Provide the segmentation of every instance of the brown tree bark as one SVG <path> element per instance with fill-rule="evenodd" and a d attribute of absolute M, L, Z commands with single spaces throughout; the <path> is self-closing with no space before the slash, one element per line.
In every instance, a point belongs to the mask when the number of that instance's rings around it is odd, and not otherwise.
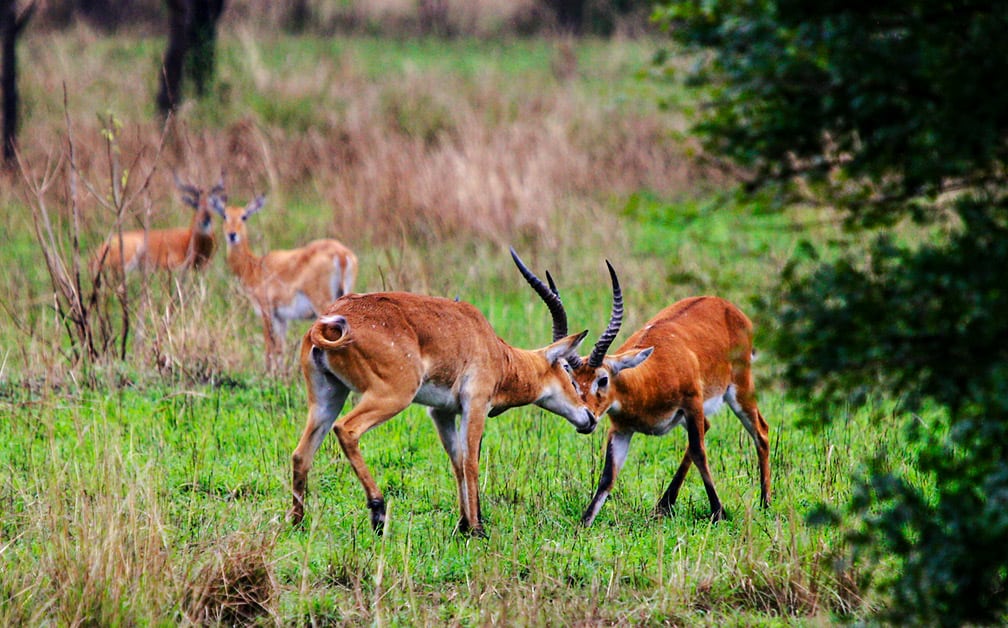
<path fill-rule="evenodd" d="M 204 96 L 214 72 L 217 22 L 224 11 L 225 0 L 167 0 L 170 18 L 168 43 L 159 79 L 160 88 L 157 98 L 158 111 L 164 116 L 175 109 L 180 101 L 183 77 L 186 73 L 193 81 L 197 95 Z"/>
<path fill-rule="evenodd" d="M 16 0 L 0 0 L 0 45 L 2 45 L 2 68 L 0 68 L 0 89 L 2 89 L 2 127 L 3 159 L 5 168 L 11 168 L 15 162 L 19 108 L 19 98 L 17 84 L 16 43 L 18 37 L 38 6 L 34 0 L 18 15 Z"/>

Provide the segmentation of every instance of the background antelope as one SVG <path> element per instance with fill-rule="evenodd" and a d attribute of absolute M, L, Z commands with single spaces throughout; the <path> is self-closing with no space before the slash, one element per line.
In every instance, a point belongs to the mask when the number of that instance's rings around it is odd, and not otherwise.
<path fill-rule="evenodd" d="M 311 319 L 317 317 L 336 299 L 352 290 L 358 267 L 357 257 L 351 250 L 335 239 L 318 239 L 299 249 L 271 251 L 260 257 L 253 254 L 247 242 L 246 220 L 262 208 L 266 198 L 260 194 L 243 208 L 226 206 L 226 195 L 211 195 L 210 206 L 224 218 L 228 266 L 241 282 L 263 324 L 267 368 L 272 370 L 274 359 L 282 354 L 289 321 L 296 319 Z"/>
<path fill-rule="evenodd" d="M 308 390 L 309 410 L 305 428 L 293 456 L 293 504 L 288 518 L 295 524 L 303 519 L 307 475 L 321 442 L 331 427 L 365 490 L 373 528 L 381 534 L 386 516 L 385 502 L 360 453 L 357 442 L 364 433 L 401 412 L 412 403 L 426 405 L 450 459 L 457 483 L 461 515 L 458 531 L 483 536 L 478 483 L 478 465 L 485 420 L 515 406 L 534 404 L 566 418 L 579 432 L 590 433 L 598 423 L 574 387 L 568 359 L 577 358 L 577 350 L 588 331 L 562 338 L 542 349 L 526 350 L 513 347 L 499 338 L 482 314 L 469 303 L 399 292 L 346 295 L 337 300 L 307 332 L 301 346 L 301 366 Z M 353 409 L 336 421 L 350 390 L 361 394 Z M 556 298 L 550 308 L 555 317 L 562 307 Z"/>
<path fill-rule="evenodd" d="M 680 425 L 686 429 L 689 446 L 674 476 L 655 509 L 660 514 L 670 513 L 691 464 L 698 467 L 710 504 L 712 521 L 724 518 L 724 510 L 714 486 L 703 441 L 711 416 L 726 401 L 755 442 L 760 474 L 761 505 L 770 505 L 770 479 L 768 425 L 757 407 L 751 370 L 753 324 L 734 304 L 714 296 L 691 297 L 677 302 L 660 311 L 611 355 L 605 354 L 620 330 L 623 313 L 622 297 L 618 278 L 612 266 L 607 262 L 613 288 L 613 305 L 610 321 L 587 360 L 573 360 L 574 379 L 596 418 L 607 411 L 610 418 L 603 469 L 595 495 L 581 517 L 583 525 L 591 525 L 605 501 L 627 457 L 631 437 L 636 433 L 659 436 Z M 557 294 L 551 277 L 548 288 L 524 266 L 518 268 L 537 292 Z M 560 327 L 553 334 L 566 334 L 566 327 Z"/>
<path fill-rule="evenodd" d="M 128 273 L 141 267 L 147 270 L 159 269 L 172 270 L 184 268 L 202 269 L 209 261 L 215 249 L 211 214 L 208 202 L 209 197 L 224 193 L 223 173 L 207 195 L 202 188 L 184 183 L 174 174 L 175 184 L 182 193 L 182 200 L 194 210 L 193 216 L 189 227 L 132 230 L 113 234 L 96 250 L 91 260 L 92 275 L 96 276 L 104 269 Z"/>

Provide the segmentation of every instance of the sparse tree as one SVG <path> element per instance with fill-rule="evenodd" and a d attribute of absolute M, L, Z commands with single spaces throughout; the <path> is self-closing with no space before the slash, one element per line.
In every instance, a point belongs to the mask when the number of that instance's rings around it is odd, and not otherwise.
<path fill-rule="evenodd" d="M 188 75 L 193 82 L 197 96 L 204 96 L 214 73 L 217 23 L 224 9 L 225 0 L 167 0 L 170 17 L 168 44 L 159 78 L 160 87 L 157 99 L 158 110 L 165 116 L 176 108 L 181 96 L 183 75 Z"/>
<path fill-rule="evenodd" d="M 17 83 L 16 45 L 18 37 L 38 6 L 35 1 L 30 2 L 24 9 L 19 12 L 16 0 L 0 0 L 0 39 L 2 39 L 2 72 L 0 72 L 0 85 L 2 85 L 2 126 L 3 158 L 5 167 L 10 168 L 15 161 L 19 108 L 19 97 Z"/>
<path fill-rule="evenodd" d="M 309 0 L 290 0 L 284 19 L 284 26 L 286 30 L 292 33 L 302 33 L 307 29 L 311 22 L 313 13 L 310 5 Z"/>
<path fill-rule="evenodd" d="M 564 32 L 576 35 L 581 34 L 584 24 L 585 8 L 586 0 L 548 0 L 547 4 L 554 12 L 557 22 L 557 26 Z"/>
<path fill-rule="evenodd" d="M 568 35 L 599 35 L 608 36 L 614 33 L 621 20 L 629 19 L 643 23 L 653 8 L 653 0 L 545 0 L 545 4 L 555 17 L 557 29 Z"/>

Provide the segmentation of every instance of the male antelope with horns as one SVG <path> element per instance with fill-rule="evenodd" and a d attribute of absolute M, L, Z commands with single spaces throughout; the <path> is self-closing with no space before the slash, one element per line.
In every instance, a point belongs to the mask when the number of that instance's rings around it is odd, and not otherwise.
<path fill-rule="evenodd" d="M 113 234 L 93 253 L 90 265 L 92 273 L 96 277 L 104 268 L 117 272 L 128 272 L 141 268 L 148 269 L 175 270 L 185 268 L 202 269 L 209 261 L 215 249 L 211 214 L 208 202 L 210 197 L 224 193 L 223 172 L 220 178 L 207 194 L 202 188 L 182 182 L 177 175 L 173 174 L 175 184 L 182 193 L 182 201 L 195 210 L 189 227 L 132 230 Z"/>
<path fill-rule="evenodd" d="M 765 508 L 770 502 L 770 478 L 768 426 L 757 407 L 751 370 L 753 325 L 746 315 L 733 304 L 719 297 L 707 296 L 687 298 L 664 308 L 611 355 L 606 353 L 619 332 L 623 315 L 622 295 L 616 272 L 607 260 L 613 291 L 613 304 L 610 321 L 586 361 L 576 357 L 571 363 L 580 392 L 596 418 L 607 412 L 611 421 L 606 443 L 604 465 L 595 495 L 581 517 L 586 527 L 596 518 L 627 458 L 631 437 L 636 433 L 659 436 L 680 425 L 687 430 L 688 448 L 671 482 L 655 508 L 658 514 L 670 514 L 690 466 L 695 465 L 702 478 L 710 505 L 712 521 L 724 518 L 724 509 L 716 492 L 707 459 L 704 437 L 710 425 L 708 419 L 725 401 L 752 437 L 755 444 L 760 474 L 761 503 Z M 547 272 L 548 287 L 515 257 L 519 270 L 539 295 L 559 298 L 555 284 Z M 554 329 L 554 336 L 566 334 L 565 324 Z"/>
<path fill-rule="evenodd" d="M 309 410 L 305 429 L 292 456 L 293 503 L 288 518 L 298 524 L 303 518 L 307 476 L 316 452 L 331 428 L 365 490 L 373 529 L 381 534 L 386 520 L 386 503 L 362 456 L 357 443 L 365 432 L 395 416 L 412 403 L 426 405 L 451 463 L 457 483 L 460 512 L 458 531 L 479 536 L 484 534 L 480 508 L 478 474 L 480 447 L 486 419 L 513 407 L 534 404 L 567 419 L 579 432 L 590 433 L 598 421 L 575 389 L 568 360 L 577 358 L 577 349 L 588 332 L 558 338 L 546 348 L 531 350 L 515 348 L 499 338 L 483 315 L 469 303 L 399 292 L 344 295 L 333 303 L 304 336 L 301 349 L 301 366 L 308 390 Z M 555 324 L 567 325 L 559 298 L 544 295 Z M 356 406 L 337 420 L 350 390 L 361 394 Z"/>

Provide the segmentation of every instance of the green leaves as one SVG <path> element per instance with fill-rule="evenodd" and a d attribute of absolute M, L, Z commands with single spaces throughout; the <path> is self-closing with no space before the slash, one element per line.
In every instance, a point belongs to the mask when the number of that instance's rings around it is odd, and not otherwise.
<path fill-rule="evenodd" d="M 923 195 L 931 200 L 962 178 L 977 181 L 1000 177 L 1008 152 L 1005 137 L 1008 94 L 988 87 L 999 84 L 1008 69 L 1008 41 L 996 35 L 1008 25 L 1008 11 L 997 3 L 971 2 L 963 6 L 924 1 L 868 6 L 827 3 L 809 7 L 806 3 L 713 1 L 677 3 L 657 12 L 657 20 L 689 51 L 706 51 L 703 64 L 683 70 L 684 80 L 712 88 L 696 128 L 709 149 L 752 171 L 753 186 L 775 186 L 795 176 L 817 180 L 838 178 L 870 185 L 872 193 L 848 198 L 847 187 L 839 181 L 819 193 L 821 203 L 839 202 L 847 211 L 864 215 L 867 224 L 877 224 L 881 212 L 898 211 L 906 201 Z"/>
<path fill-rule="evenodd" d="M 947 625 L 1003 623 L 1008 612 L 1008 503 L 1008 474 L 1003 467 L 1008 439 L 1008 283 L 1008 186 L 1008 92 L 997 88 L 1008 74 L 1008 7 L 997 2 L 909 0 L 884 3 L 707 0 L 676 3 L 657 14 L 673 38 L 703 62 L 685 70 L 686 80 L 701 86 L 706 99 L 694 128 L 707 149 L 747 171 L 750 190 L 765 189 L 840 210 L 852 231 L 890 227 L 908 218 L 920 224 L 942 223 L 951 233 L 941 241 L 914 242 L 876 234 L 868 248 L 857 247 L 837 261 L 789 264 L 771 308 L 781 323 L 774 344 L 794 393 L 808 395 L 823 409 L 837 403 L 860 403 L 875 390 L 899 398 L 911 410 L 931 400 L 948 410 L 949 434 L 922 430 L 911 420 L 907 429 L 919 477 L 895 474 L 875 460 L 856 486 L 843 518 L 855 555 L 875 567 L 896 563 L 896 572 L 881 569 L 875 583 L 888 595 L 886 619 Z M 813 518 L 825 524 L 836 514 L 822 509 Z"/>

